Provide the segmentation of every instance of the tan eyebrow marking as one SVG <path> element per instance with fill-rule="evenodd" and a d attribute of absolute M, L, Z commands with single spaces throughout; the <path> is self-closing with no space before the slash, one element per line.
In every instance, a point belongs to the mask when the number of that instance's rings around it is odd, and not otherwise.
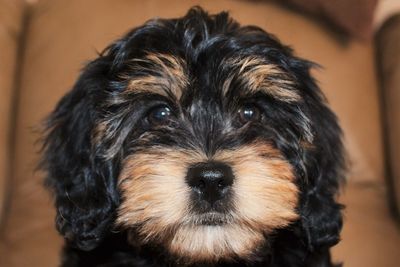
<path fill-rule="evenodd" d="M 130 80 L 127 87 L 127 92 L 145 92 L 164 95 L 165 96 L 171 96 L 178 100 L 179 100 L 182 95 L 183 91 L 187 86 L 189 82 L 187 72 L 187 67 L 184 61 L 174 56 L 156 53 L 148 53 L 144 59 L 131 59 L 132 69 L 142 72 L 146 72 L 146 74 L 140 75 Z M 130 79 L 128 77 L 124 76 L 120 78 Z"/>
<path fill-rule="evenodd" d="M 223 64 L 228 64 L 237 70 L 231 74 L 231 76 L 227 78 L 223 84 L 222 89 L 224 94 L 227 93 L 233 80 L 238 79 L 245 84 L 250 93 L 262 92 L 272 96 L 282 101 L 289 102 L 295 102 L 300 100 L 301 98 L 298 92 L 295 88 L 295 82 L 291 79 L 287 73 L 286 73 L 276 65 L 267 62 L 263 59 L 259 57 L 249 57 L 243 58 L 237 57 L 239 58 L 231 58 L 226 60 Z"/>

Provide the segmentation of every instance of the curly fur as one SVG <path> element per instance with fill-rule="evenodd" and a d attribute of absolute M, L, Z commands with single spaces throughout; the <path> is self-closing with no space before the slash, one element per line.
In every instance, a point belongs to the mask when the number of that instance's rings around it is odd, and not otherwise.
<path fill-rule="evenodd" d="M 154 19 L 135 29 L 113 43 L 85 67 L 72 90 L 64 96 L 48 119 L 44 147 L 43 167 L 47 170 L 46 184 L 53 191 L 57 212 L 56 227 L 66 240 L 62 266 L 176 266 L 180 265 L 209 266 L 331 267 L 329 248 L 338 243 L 342 224 L 341 205 L 334 201 L 342 179 L 344 164 L 340 129 L 335 116 L 326 105 L 325 99 L 310 73 L 313 63 L 295 56 L 290 48 L 281 44 L 275 37 L 254 26 L 241 26 L 224 12 L 212 16 L 196 6 L 180 19 Z M 182 218 L 190 214 L 185 208 L 189 196 L 180 195 L 166 203 L 164 188 L 184 192 L 184 183 L 174 185 L 158 179 L 163 178 L 162 172 L 171 172 L 173 177 L 184 176 L 184 168 L 199 158 L 209 158 L 217 157 L 236 166 L 237 181 L 235 192 L 246 192 L 250 198 L 235 196 L 240 209 L 233 214 L 231 228 L 215 232 L 207 243 L 203 237 L 209 232 L 185 232 Z M 152 108 L 167 103 L 178 117 L 167 127 L 152 128 L 145 118 Z M 262 112 L 262 121 L 250 125 L 238 126 L 236 110 L 249 101 L 256 104 Z M 200 248 L 193 247 L 197 254 L 182 255 L 187 247 L 187 235 L 192 233 Z M 169 224 L 153 214 L 176 211 Z M 235 236 L 244 226 L 243 240 L 250 239 L 246 246 Z M 222 254 L 231 254 L 226 257 L 216 255 L 208 257 L 212 253 L 211 249 L 220 249 Z M 256 177 L 253 185 L 238 177 Z M 227 242 L 222 245 L 212 238 L 216 235 Z M 151 200 L 152 206 L 134 206 Z M 151 164 L 156 162 L 160 169 L 154 171 Z M 202 221 L 191 217 L 187 221 Z"/>

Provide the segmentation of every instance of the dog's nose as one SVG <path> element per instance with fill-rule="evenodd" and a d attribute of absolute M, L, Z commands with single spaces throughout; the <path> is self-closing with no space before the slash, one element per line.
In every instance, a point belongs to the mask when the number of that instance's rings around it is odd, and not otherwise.
<path fill-rule="evenodd" d="M 208 202 L 212 205 L 218 200 L 222 199 L 229 191 L 230 186 L 233 184 L 234 176 L 231 168 L 227 165 L 223 163 L 215 162 L 206 162 L 197 164 L 189 168 L 187 176 L 187 182 L 194 192 L 199 195 L 200 198 Z"/>

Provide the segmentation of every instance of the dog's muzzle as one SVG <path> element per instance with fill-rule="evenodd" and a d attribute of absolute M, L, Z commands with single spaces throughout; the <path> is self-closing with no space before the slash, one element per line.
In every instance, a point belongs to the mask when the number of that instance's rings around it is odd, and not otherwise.
<path fill-rule="evenodd" d="M 215 218 L 215 214 L 224 213 L 230 209 L 229 197 L 234 180 L 234 175 L 231 167 L 226 164 L 219 162 L 204 162 L 193 165 L 189 168 L 187 174 L 186 181 L 190 188 L 191 188 L 194 211 L 200 214 L 213 214 L 210 218 Z"/>

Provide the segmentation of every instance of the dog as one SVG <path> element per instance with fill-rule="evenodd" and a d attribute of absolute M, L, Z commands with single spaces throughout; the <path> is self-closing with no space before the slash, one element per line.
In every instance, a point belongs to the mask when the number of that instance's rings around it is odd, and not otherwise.
<path fill-rule="evenodd" d="M 345 167 L 341 131 L 336 118 L 309 71 L 317 64 L 297 57 L 289 47 L 282 44 L 274 36 L 255 26 L 241 26 L 225 12 L 211 15 L 199 7 L 192 7 L 185 16 L 177 19 L 154 19 L 131 31 L 110 45 L 95 59 L 86 65 L 72 90 L 64 96 L 46 121 L 42 166 L 47 172 L 46 184 L 54 195 L 56 210 L 56 227 L 66 240 L 61 266 L 130 266 L 145 267 L 168 266 L 223 266 L 324 267 L 332 266 L 330 248 L 339 242 L 342 225 L 342 205 L 335 201 L 344 176 Z"/>

